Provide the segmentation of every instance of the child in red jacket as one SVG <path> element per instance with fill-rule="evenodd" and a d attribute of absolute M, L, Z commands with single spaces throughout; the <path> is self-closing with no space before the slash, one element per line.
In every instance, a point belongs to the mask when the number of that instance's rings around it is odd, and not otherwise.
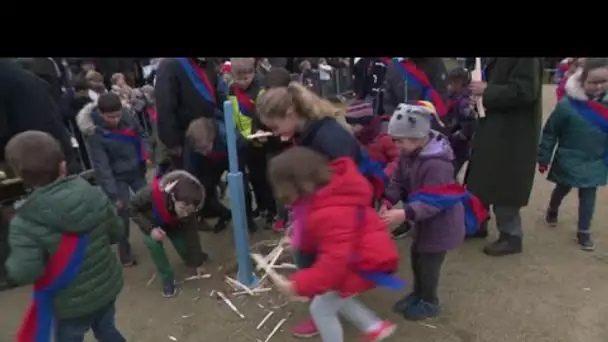
<path fill-rule="evenodd" d="M 392 323 L 380 319 L 352 296 L 376 287 L 371 274 L 387 276 L 397 270 L 399 255 L 386 226 L 370 205 L 372 198 L 372 187 L 360 172 L 351 158 L 345 157 L 334 159 L 331 163 L 319 153 L 304 147 L 293 147 L 271 160 L 269 168 L 269 177 L 279 201 L 292 205 L 294 220 L 291 238 L 292 247 L 302 254 L 310 256 L 313 261 L 310 266 L 299 270 L 286 282 L 276 286 L 289 295 L 313 298 L 309 309 L 323 342 L 343 342 L 343 333 L 338 318 L 338 312 L 364 332 L 367 341 L 380 341 L 393 334 L 395 327 Z"/>
<path fill-rule="evenodd" d="M 386 132 L 382 132 L 383 121 L 389 121 L 383 116 L 374 115 L 372 104 L 370 103 L 361 102 L 349 106 L 346 113 L 346 121 L 351 127 L 353 133 L 362 146 L 365 147 L 370 158 L 378 162 L 384 166 L 384 172 L 390 180 L 396 167 L 399 154 L 397 147 L 392 138 Z"/>

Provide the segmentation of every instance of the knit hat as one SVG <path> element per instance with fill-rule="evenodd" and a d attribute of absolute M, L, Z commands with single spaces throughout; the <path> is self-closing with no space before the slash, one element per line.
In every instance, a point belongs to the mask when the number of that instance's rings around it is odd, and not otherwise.
<path fill-rule="evenodd" d="M 346 119 L 347 123 L 352 125 L 356 124 L 360 124 L 364 125 L 368 123 L 373 118 L 374 114 L 373 107 L 372 103 L 364 102 L 355 102 L 349 106 L 346 110 Z"/>
<path fill-rule="evenodd" d="M 389 122 L 388 129 L 388 134 L 393 137 L 398 138 L 413 138 L 415 139 L 424 138 L 429 135 L 431 128 L 431 122 L 432 110 L 427 106 L 423 104 L 419 105 L 410 105 L 402 103 L 398 105 Z"/>

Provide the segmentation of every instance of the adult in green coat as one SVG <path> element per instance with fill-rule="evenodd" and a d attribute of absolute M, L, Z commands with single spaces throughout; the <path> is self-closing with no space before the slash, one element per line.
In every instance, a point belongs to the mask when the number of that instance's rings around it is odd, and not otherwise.
<path fill-rule="evenodd" d="M 527 205 L 533 184 L 542 116 L 541 108 L 542 94 L 542 58 L 488 58 L 486 69 L 486 81 L 471 81 L 472 94 L 482 96 L 485 109 L 486 117 L 480 119 L 474 133 L 472 152 L 466 183 L 470 191 L 479 197 L 481 201 L 487 205 L 492 205 L 500 235 L 499 240 L 483 248 L 486 255 L 499 256 L 521 252 L 523 232 L 521 226 L 520 208 Z"/>
<path fill-rule="evenodd" d="M 544 173 L 551 164 L 548 180 L 554 182 L 556 186 L 552 193 L 545 219 L 550 226 L 556 226 L 558 219 L 558 209 L 564 197 L 574 188 L 579 188 L 579 217 L 577 235 L 578 243 L 583 250 L 593 250 L 594 245 L 590 233 L 590 227 L 595 207 L 597 187 L 606 185 L 608 175 L 607 160 L 608 135 L 582 115 L 579 109 L 580 101 L 595 100 L 608 108 L 608 96 L 605 91 L 608 84 L 608 58 L 588 58 L 582 69 L 569 78 L 566 84 L 566 97 L 559 102 L 544 126 L 538 157 L 539 170 Z"/>
<path fill-rule="evenodd" d="M 50 256 L 56 251 L 63 234 L 88 234 L 88 243 L 79 273 L 67 286 L 53 294 L 53 312 L 57 322 L 57 335 L 74 334 L 74 330 L 81 329 L 83 335 L 92 323 L 98 339 L 104 340 L 103 336 L 117 337 L 116 332 L 95 325 L 93 318 L 103 314 L 107 320 L 114 309 L 113 305 L 123 285 L 123 271 L 111 246 L 119 240 L 124 230 L 122 221 L 115 212 L 114 206 L 101 190 L 93 186 L 77 175 L 65 177 L 65 162 L 59 145 L 49 134 L 38 131 L 27 131 L 14 136 L 6 147 L 6 156 L 10 166 L 23 180 L 26 185 L 35 188 L 22 203 L 15 204 L 16 212 L 10 223 L 9 238 L 10 251 L 6 264 L 8 279 L 15 284 L 33 284 L 44 274 Z M 115 342 L 121 339 L 108 339 Z"/>

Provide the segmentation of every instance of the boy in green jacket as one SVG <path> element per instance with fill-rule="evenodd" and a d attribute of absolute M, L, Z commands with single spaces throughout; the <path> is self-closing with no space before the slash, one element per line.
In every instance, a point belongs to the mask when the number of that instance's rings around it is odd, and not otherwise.
<path fill-rule="evenodd" d="M 103 192 L 78 176 L 66 176 L 66 162 L 59 144 L 51 135 L 38 131 L 26 131 L 15 136 L 7 143 L 5 152 L 7 163 L 32 191 L 25 200 L 15 205 L 16 213 L 10 223 L 9 239 L 10 253 L 6 262 L 7 278 L 14 284 L 34 284 L 35 298 L 39 313 L 32 307 L 19 333 L 19 338 L 27 339 L 44 338 L 50 340 L 50 332 L 54 323 L 55 341 L 67 341 L 82 340 L 86 332 L 91 328 L 99 341 L 126 341 L 115 326 L 115 301 L 123 285 L 123 273 L 111 245 L 117 243 L 124 229 L 122 221 L 117 215 L 113 205 Z M 28 325 L 33 316 L 34 327 Z"/>

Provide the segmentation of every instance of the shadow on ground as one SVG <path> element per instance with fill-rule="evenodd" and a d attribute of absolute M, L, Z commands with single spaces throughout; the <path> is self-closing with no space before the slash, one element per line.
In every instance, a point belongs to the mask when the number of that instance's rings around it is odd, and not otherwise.
<path fill-rule="evenodd" d="M 543 225 L 542 217 L 552 185 L 541 177 L 537 177 L 530 205 L 524 210 L 525 250 L 522 255 L 496 259 L 487 257 L 480 253 L 484 241 L 468 242 L 457 251 L 450 254 L 442 275 L 440 294 L 444 310 L 438 319 L 428 320 L 423 324 L 407 322 L 389 310 L 400 294 L 377 289 L 364 295 L 362 299 L 380 314 L 399 323 L 398 333 L 389 341 L 462 342 L 608 342 L 608 329 L 603 323 L 608 314 L 608 270 L 607 235 L 602 229 L 608 218 L 608 195 L 604 189 L 600 190 L 594 224 L 597 252 L 590 253 L 579 250 L 574 240 L 577 215 L 577 196 L 573 194 L 566 198 L 557 229 Z M 289 313 L 294 313 L 286 325 L 272 340 L 279 342 L 294 341 L 287 328 L 307 313 L 304 304 L 292 304 L 277 311 L 261 331 L 255 331 L 267 308 L 281 305 L 283 301 L 274 294 L 234 300 L 247 319 L 240 319 L 224 304 L 208 296 L 210 290 L 226 288 L 218 274 L 214 279 L 185 283 L 177 299 L 161 298 L 158 278 L 150 287 L 145 286 L 154 270 L 137 229 L 133 229 L 134 247 L 141 265 L 125 271 L 126 285 L 118 301 L 118 325 L 129 341 L 161 342 L 170 340 L 171 335 L 181 342 L 209 341 L 214 342 L 226 341 L 237 342 L 263 340 L 275 324 Z M 19 322 L 29 300 L 29 288 L 0 292 L 0 341 L 12 341 Z M 234 258 L 232 234 L 226 232 L 219 235 L 201 234 L 203 243 L 215 260 L 209 268 L 217 274 L 217 266 Z M 410 279 L 408 250 L 409 240 L 399 241 L 403 258 L 401 276 Z M 554 105 L 554 87 L 546 86 L 544 90 L 545 117 Z M 262 232 L 255 240 L 275 238 L 272 232 Z M 353 341 L 357 332 L 347 326 L 348 341 Z M 177 273 L 186 277 L 188 270 L 178 266 Z M 171 258 L 179 265 L 175 253 L 170 249 Z"/>

